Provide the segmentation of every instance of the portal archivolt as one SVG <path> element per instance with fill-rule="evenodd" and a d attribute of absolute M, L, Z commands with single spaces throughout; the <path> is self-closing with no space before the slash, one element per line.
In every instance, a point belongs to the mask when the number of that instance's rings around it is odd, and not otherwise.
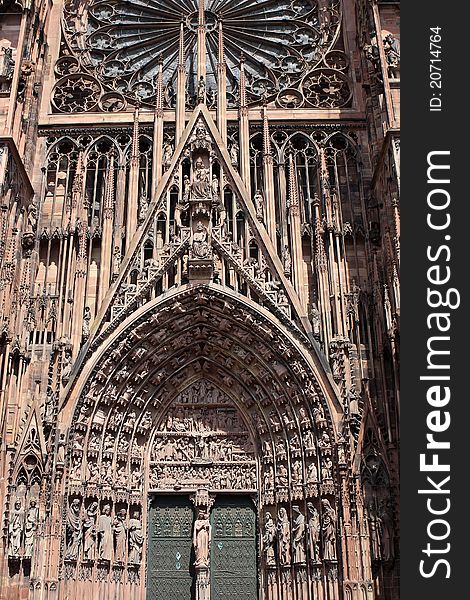
<path fill-rule="evenodd" d="M 260 572 L 259 589 L 269 598 L 336 598 L 340 549 L 336 541 L 339 503 L 338 465 L 344 464 L 344 447 L 336 432 L 339 411 L 333 398 L 325 399 L 324 384 L 312 366 L 311 349 L 283 331 L 281 325 L 252 305 L 223 293 L 217 286 L 199 285 L 145 310 L 132 324 L 119 330 L 104 352 L 97 350 L 91 372 L 81 374 L 72 390 L 63 414 L 71 417 L 69 437 L 57 459 L 64 461 L 64 497 L 66 520 L 63 532 L 62 557 L 64 592 L 77 596 L 88 581 L 109 581 L 109 594 L 113 594 L 113 582 L 144 590 L 147 583 L 144 574 L 152 551 L 148 544 L 147 499 L 163 494 L 187 494 L 208 518 L 213 502 L 220 496 L 245 494 L 254 498 L 259 522 Z M 196 570 L 203 583 L 208 573 Z M 87 383 L 79 390 L 81 380 Z"/>

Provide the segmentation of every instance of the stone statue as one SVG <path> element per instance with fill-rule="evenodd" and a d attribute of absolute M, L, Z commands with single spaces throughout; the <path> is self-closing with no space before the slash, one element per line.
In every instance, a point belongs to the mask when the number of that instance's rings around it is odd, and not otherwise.
<path fill-rule="evenodd" d="M 209 257 L 210 250 L 209 245 L 207 240 L 208 236 L 207 229 L 200 220 L 196 225 L 196 230 L 193 235 L 192 253 L 194 258 L 204 259 Z"/>
<path fill-rule="evenodd" d="M 195 551 L 195 567 L 208 567 L 209 563 L 209 551 L 211 539 L 211 526 L 208 518 L 208 514 L 204 511 L 200 510 L 197 519 L 194 524 L 193 543 Z"/>
<path fill-rule="evenodd" d="M 212 197 L 213 202 L 218 202 L 219 198 L 219 180 L 215 174 L 213 176 L 211 185 Z"/>
<path fill-rule="evenodd" d="M 110 561 L 112 557 L 113 545 L 112 520 L 111 517 L 111 508 L 109 504 L 103 506 L 102 514 L 98 518 L 97 524 L 98 544 L 98 555 L 100 559 Z"/>
<path fill-rule="evenodd" d="M 35 198 L 34 198 L 30 205 L 28 206 L 27 210 L 27 214 L 28 226 L 30 231 L 35 232 L 37 227 L 38 216 L 38 212 L 37 205 Z"/>
<path fill-rule="evenodd" d="M 30 501 L 30 506 L 26 515 L 25 524 L 24 547 L 24 558 L 31 558 L 33 554 L 34 543 L 38 526 L 39 518 L 39 511 L 35 501 Z"/>
<path fill-rule="evenodd" d="M 114 538 L 115 546 L 115 552 L 114 557 L 115 561 L 120 562 L 124 562 L 126 557 L 127 529 L 125 521 L 126 519 L 126 509 L 120 509 L 117 515 L 114 520 L 113 525 Z"/>
<path fill-rule="evenodd" d="M 291 255 L 289 249 L 287 245 L 285 245 L 282 253 L 283 265 L 284 273 L 289 276 L 290 276 L 291 272 L 292 262 Z"/>
<path fill-rule="evenodd" d="M 256 190 L 253 201 L 255 206 L 256 216 L 257 220 L 262 222 L 264 217 L 264 200 L 263 196 L 259 190 Z"/>
<path fill-rule="evenodd" d="M 70 503 L 66 519 L 66 542 L 65 559 L 77 560 L 78 558 L 82 540 L 82 524 L 80 516 L 81 500 L 75 497 Z"/>
<path fill-rule="evenodd" d="M 292 528 L 293 538 L 293 549 L 294 563 L 298 564 L 300 563 L 304 563 L 306 558 L 305 545 L 306 528 L 305 517 L 301 512 L 299 506 L 293 504 L 292 508 L 293 516 L 293 524 Z"/>
<path fill-rule="evenodd" d="M 182 200 L 184 205 L 188 203 L 189 202 L 191 186 L 190 180 L 188 175 L 184 175 L 183 180 L 183 195 Z"/>
<path fill-rule="evenodd" d="M 139 207 L 139 213 L 138 217 L 139 223 L 143 222 L 145 219 L 148 211 L 149 205 L 149 204 L 146 193 L 142 192 L 140 196 Z"/>
<path fill-rule="evenodd" d="M 72 369 L 72 356 L 70 352 L 66 352 L 64 355 L 63 363 L 62 368 L 62 383 L 65 385 L 69 380 Z"/>
<path fill-rule="evenodd" d="M 307 483 L 316 483 L 318 480 L 318 472 L 316 464 L 313 462 L 309 465 L 307 473 Z"/>
<path fill-rule="evenodd" d="M 208 198 L 210 194 L 211 190 L 211 185 L 209 179 L 209 169 L 205 168 L 204 163 L 200 156 L 196 161 L 195 166 L 191 188 L 193 198 Z"/>
<path fill-rule="evenodd" d="M 214 108 L 216 104 L 217 96 L 217 92 L 211 87 L 210 86 L 207 94 L 208 98 L 208 104 L 210 108 Z"/>
<path fill-rule="evenodd" d="M 173 108 L 176 95 L 171 81 L 169 81 L 164 91 L 164 99 L 165 105 L 169 108 Z"/>
<path fill-rule="evenodd" d="M 19 557 L 21 548 L 23 530 L 24 526 L 24 517 L 25 519 L 24 511 L 19 500 L 16 500 L 10 516 L 8 528 L 9 548 L 8 553 L 10 557 Z"/>
<path fill-rule="evenodd" d="M 173 154 L 173 147 L 171 143 L 167 142 L 164 146 L 163 159 L 162 161 L 164 166 L 167 167 L 170 165 Z"/>
<path fill-rule="evenodd" d="M 63 465 L 65 460 L 65 435 L 64 433 L 60 433 L 57 449 L 57 460 L 56 458 L 57 465 Z"/>
<path fill-rule="evenodd" d="M 122 255 L 121 250 L 119 246 L 115 246 L 113 254 L 113 258 L 112 265 L 113 276 L 117 276 L 119 273 L 122 257 Z"/>
<path fill-rule="evenodd" d="M 82 336 L 84 340 L 88 339 L 90 335 L 90 325 L 91 319 L 92 317 L 90 308 L 87 305 L 84 310 L 83 318 L 82 331 Z"/>
<path fill-rule="evenodd" d="M 384 47 L 385 55 L 388 67 L 388 73 L 390 78 L 394 78 L 398 79 L 400 76 L 400 46 L 398 41 L 391 33 L 385 36 L 383 43 Z"/>
<path fill-rule="evenodd" d="M 321 526 L 323 549 L 323 556 L 325 560 L 336 560 L 336 519 L 337 521 L 336 511 L 332 508 L 330 503 L 327 499 L 323 499 L 321 503 L 322 505 L 322 515 Z"/>
<path fill-rule="evenodd" d="M 319 513 L 315 506 L 310 502 L 307 505 L 308 513 L 309 517 L 308 522 L 308 544 L 310 559 L 315 562 L 319 562 L 319 552 L 320 530 L 320 520 Z"/>
<path fill-rule="evenodd" d="M 86 511 L 86 517 L 83 523 L 84 547 L 83 555 L 85 559 L 95 559 L 95 549 L 97 533 L 96 530 L 96 524 L 98 509 L 98 502 L 94 501 L 89 506 Z"/>
<path fill-rule="evenodd" d="M 267 512 L 265 515 L 265 530 L 263 538 L 265 555 L 266 563 L 267 566 L 274 566 L 276 563 L 275 551 L 274 546 L 276 535 L 276 526 L 273 520 L 271 513 Z"/>
<path fill-rule="evenodd" d="M 206 99 L 206 85 L 204 79 L 204 78 L 201 74 L 199 81 L 198 80 L 197 94 L 197 98 L 199 103 L 205 103 Z"/>
<path fill-rule="evenodd" d="M 281 507 L 278 513 L 278 534 L 279 552 L 280 564 L 283 566 L 289 565 L 291 560 L 290 535 L 290 525 L 286 509 Z"/>
<path fill-rule="evenodd" d="M 12 54 L 14 49 L 10 47 L 2 47 L 2 53 L 0 56 L 0 79 L 7 81 L 11 81 L 13 75 L 14 67 L 14 60 Z"/>
<path fill-rule="evenodd" d="M 320 313 L 316 305 L 317 304 L 312 304 L 310 310 L 310 319 L 312 327 L 312 332 L 315 339 L 320 340 L 320 324 L 321 320 Z"/>
<path fill-rule="evenodd" d="M 388 561 L 392 560 L 394 556 L 393 541 L 393 526 L 391 517 L 385 501 L 381 501 L 380 510 L 376 517 L 378 532 L 380 537 L 381 557 L 383 561 Z"/>
<path fill-rule="evenodd" d="M 230 154 L 231 164 L 234 166 L 238 166 L 238 162 L 239 148 L 238 144 L 235 142 L 231 145 L 230 150 Z"/>
<path fill-rule="evenodd" d="M 135 511 L 132 518 L 129 521 L 129 563 L 134 564 L 140 564 L 142 557 L 142 550 L 144 542 L 144 536 L 142 530 L 142 526 L 139 511 Z"/>

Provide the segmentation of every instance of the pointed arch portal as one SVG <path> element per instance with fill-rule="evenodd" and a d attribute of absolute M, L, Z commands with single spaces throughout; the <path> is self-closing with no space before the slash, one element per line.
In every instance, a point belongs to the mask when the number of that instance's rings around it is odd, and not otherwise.
<path fill-rule="evenodd" d="M 270 312 L 214 284 L 197 284 L 144 305 L 100 344 L 96 340 L 61 409 L 70 426 L 66 454 L 65 507 L 66 520 L 61 557 L 64 594 L 79 596 L 86 580 L 115 581 L 149 590 L 172 578 L 197 599 L 226 597 L 231 572 L 240 598 L 316 598 L 326 576 L 335 590 L 341 551 L 336 532 L 339 485 L 337 425 L 342 412 L 329 379 L 312 357 L 316 356 L 308 339 L 299 333 L 296 340 Z M 84 511 L 96 535 L 82 540 L 73 526 L 75 512 Z M 321 514 L 330 511 L 331 530 L 306 535 L 309 518 L 312 527 Z M 197 522 L 206 520 L 212 532 L 205 551 L 198 548 Z M 227 567 L 224 560 L 240 551 L 241 571 Z M 241 572 L 249 573 L 246 584 L 240 588 Z M 128 539 L 128 549 L 120 543 L 122 529 L 122 540 Z"/>

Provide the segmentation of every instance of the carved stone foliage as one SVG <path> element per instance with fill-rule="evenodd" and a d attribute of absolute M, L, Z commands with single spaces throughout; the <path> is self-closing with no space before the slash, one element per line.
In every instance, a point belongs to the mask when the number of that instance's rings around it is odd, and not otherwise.
<path fill-rule="evenodd" d="M 217 82 L 213 66 L 218 62 L 219 26 L 223 29 L 227 79 L 227 98 L 229 106 L 236 106 L 239 100 L 239 60 L 244 57 L 249 102 L 255 103 L 267 98 L 286 108 L 301 106 L 327 108 L 344 106 L 350 99 L 348 78 L 345 73 L 349 65 L 340 40 L 342 14 L 340 1 L 334 0 L 318 3 L 313 0 L 286 1 L 281 7 L 271 0 L 250 0 L 241 7 L 226 0 L 219 0 L 204 10 L 203 17 L 208 67 L 206 80 L 198 81 L 190 65 L 197 59 L 198 5 L 181 2 L 142 2 L 137 12 L 124 1 L 110 3 L 97 0 L 79 7 L 70 1 L 66 3 L 63 24 L 62 54 L 56 64 L 56 75 L 80 81 L 85 91 L 90 89 L 84 78 L 90 78 L 104 89 L 98 108 L 104 111 L 121 111 L 127 102 L 155 103 L 159 54 L 163 56 L 164 103 L 169 108 L 174 108 L 180 32 L 182 26 L 187 72 L 187 103 L 189 107 L 205 98 L 211 107 L 217 102 Z M 73 93 L 69 83 L 58 81 L 55 95 L 65 99 Z M 71 103 L 55 101 L 57 110 L 70 112 L 76 103 L 71 97 Z M 92 106 L 82 102 L 74 109 L 79 111 L 96 110 L 96 102 Z M 255 50 L 252 41 L 255 33 L 257 40 Z"/>

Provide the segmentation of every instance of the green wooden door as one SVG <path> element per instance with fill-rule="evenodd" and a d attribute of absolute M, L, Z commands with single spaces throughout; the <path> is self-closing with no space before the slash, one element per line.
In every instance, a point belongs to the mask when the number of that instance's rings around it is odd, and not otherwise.
<path fill-rule="evenodd" d="M 187 496 L 155 496 L 150 504 L 149 517 L 148 571 L 147 600 L 194 600 L 192 534 L 194 517 L 192 504 Z"/>
<path fill-rule="evenodd" d="M 255 508 L 250 498 L 243 496 L 222 496 L 217 498 L 211 512 L 212 537 L 210 570 L 211 574 L 211 600 L 257 600 L 257 562 L 256 539 L 256 519 Z"/>

